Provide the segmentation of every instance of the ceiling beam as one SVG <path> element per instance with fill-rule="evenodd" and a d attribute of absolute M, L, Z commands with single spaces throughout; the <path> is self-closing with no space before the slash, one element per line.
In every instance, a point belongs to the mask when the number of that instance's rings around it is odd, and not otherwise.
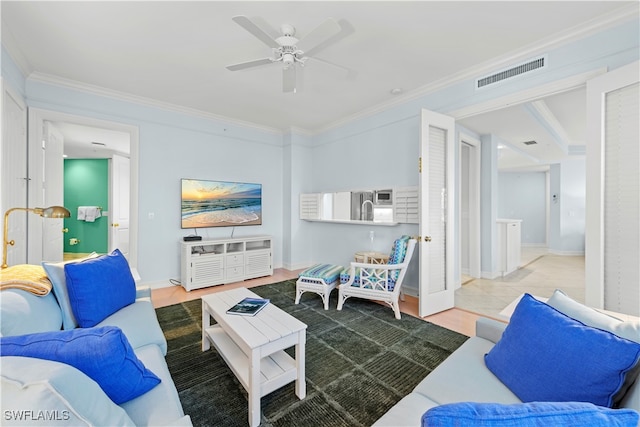
<path fill-rule="evenodd" d="M 533 119 L 539 123 L 542 127 L 551 137 L 551 138 L 566 156 L 569 152 L 569 142 L 570 140 L 564 128 L 547 105 L 544 100 L 538 100 L 523 105 L 524 109 Z"/>

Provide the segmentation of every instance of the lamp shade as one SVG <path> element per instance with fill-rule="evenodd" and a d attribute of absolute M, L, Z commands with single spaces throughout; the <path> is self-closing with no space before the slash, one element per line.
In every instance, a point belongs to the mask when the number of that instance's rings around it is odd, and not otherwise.
<path fill-rule="evenodd" d="M 70 217 L 70 211 L 62 206 L 51 206 L 42 210 L 41 216 L 47 218 L 66 218 Z"/>

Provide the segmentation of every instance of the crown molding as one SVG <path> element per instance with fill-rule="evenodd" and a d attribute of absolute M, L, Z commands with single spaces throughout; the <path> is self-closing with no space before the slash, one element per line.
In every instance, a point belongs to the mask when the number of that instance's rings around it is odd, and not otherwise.
<path fill-rule="evenodd" d="M 38 72 L 34 72 L 29 75 L 28 80 L 57 86 L 94 95 L 132 103 L 144 106 L 202 118 L 255 129 L 261 131 L 273 134 L 282 135 L 282 130 L 271 127 L 259 125 L 255 123 L 232 118 L 178 105 L 160 101 L 153 99 L 130 94 L 76 81 Z"/>
<path fill-rule="evenodd" d="M 2 32 L 1 43 L 20 71 L 23 76 L 29 76 L 33 71 L 33 69 L 22 52 L 9 28 L 5 23 L 4 19 L 1 19 L 0 22 L 2 26 Z"/>
<path fill-rule="evenodd" d="M 28 81 L 40 82 L 68 88 L 74 90 L 150 107 L 254 129 L 272 134 L 281 135 L 289 131 L 311 137 L 410 102 L 447 87 L 505 67 L 513 63 L 539 54 L 634 19 L 638 19 L 640 4 L 635 2 L 587 22 L 548 37 L 542 40 L 520 48 L 516 51 L 480 64 L 418 88 L 386 102 L 380 103 L 322 127 L 314 129 L 288 128 L 284 130 L 177 105 L 113 90 L 68 79 L 33 71 L 32 67 L 25 58 L 6 26 L 4 26 L 2 44 Z"/>
<path fill-rule="evenodd" d="M 634 19 L 638 19 L 640 12 L 640 3 L 633 4 L 619 8 L 609 13 L 538 41 L 520 48 L 512 52 L 477 65 L 415 89 L 390 101 L 381 103 L 332 123 L 315 131 L 318 134 L 340 127 L 354 121 L 374 115 L 417 99 L 452 85 L 481 76 L 506 67 L 514 63 L 543 53 L 574 41 L 579 40 Z"/>
<path fill-rule="evenodd" d="M 311 137 L 317 134 L 307 129 L 291 126 L 285 132 L 285 133 L 296 134 Z"/>

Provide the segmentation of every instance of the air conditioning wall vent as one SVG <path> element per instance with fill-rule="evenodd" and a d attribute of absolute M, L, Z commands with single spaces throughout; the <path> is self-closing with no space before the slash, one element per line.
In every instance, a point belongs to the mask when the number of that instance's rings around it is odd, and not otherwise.
<path fill-rule="evenodd" d="M 531 141 L 524 141 L 523 144 L 528 146 L 532 145 L 536 145 L 537 143 L 537 141 L 533 140 L 529 140 Z"/>
<path fill-rule="evenodd" d="M 493 84 L 531 72 L 545 68 L 547 65 L 547 56 L 544 55 L 509 68 L 497 72 L 487 76 L 476 79 L 476 89 L 480 89 Z"/>

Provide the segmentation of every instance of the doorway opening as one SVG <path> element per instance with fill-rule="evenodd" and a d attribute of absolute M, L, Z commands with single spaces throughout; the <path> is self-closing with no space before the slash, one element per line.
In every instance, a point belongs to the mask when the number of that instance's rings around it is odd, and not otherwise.
<path fill-rule="evenodd" d="M 458 196 L 460 233 L 458 257 L 460 261 L 460 286 L 481 277 L 480 200 L 480 167 L 481 163 L 480 152 L 480 140 L 461 132 L 459 138 L 459 187 Z"/>
<path fill-rule="evenodd" d="M 29 259 L 33 264 L 45 260 L 63 260 L 63 252 L 67 252 L 66 258 L 80 257 L 89 252 L 108 252 L 117 247 L 126 255 L 131 266 L 137 266 L 138 156 L 138 127 L 50 111 L 35 109 L 29 109 L 29 128 L 30 166 L 39 165 L 46 170 L 60 170 L 60 177 L 55 184 L 37 180 L 30 185 L 29 202 L 32 207 L 50 201 L 65 205 L 71 212 L 71 218 L 67 219 L 63 228 L 63 237 L 56 247 L 50 247 L 49 240 L 38 223 L 29 224 Z M 61 148 L 50 153 L 44 148 L 55 139 L 62 141 Z M 88 216 L 78 215 L 85 213 L 85 209 L 92 213 Z"/>

